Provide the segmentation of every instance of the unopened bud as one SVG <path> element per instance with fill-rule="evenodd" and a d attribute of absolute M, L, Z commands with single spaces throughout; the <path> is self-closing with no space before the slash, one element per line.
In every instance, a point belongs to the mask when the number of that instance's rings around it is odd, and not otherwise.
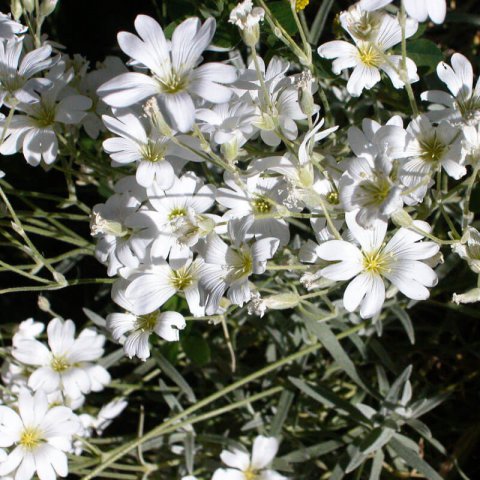
<path fill-rule="evenodd" d="M 23 7 L 27 13 L 32 13 L 35 7 L 35 4 L 34 0 L 21 0 Z"/>
<path fill-rule="evenodd" d="M 302 112 L 309 117 L 314 113 L 314 103 L 311 86 L 312 82 L 312 76 L 309 70 L 305 70 L 301 75 L 297 85 L 298 88 L 299 102 Z"/>
<path fill-rule="evenodd" d="M 37 303 L 39 308 L 43 311 L 48 313 L 51 311 L 51 307 L 50 303 L 48 299 L 42 295 L 39 295 Z"/>
<path fill-rule="evenodd" d="M 222 144 L 220 149 L 222 154 L 226 160 L 230 163 L 234 163 L 238 156 L 239 152 L 238 142 L 236 138 L 235 138 L 230 141 L 223 144 Z"/>
<path fill-rule="evenodd" d="M 58 0 L 44 0 L 41 5 L 40 8 L 40 15 L 44 17 L 46 17 L 50 15 L 54 10 L 58 2 Z"/>
<path fill-rule="evenodd" d="M 399 209 L 394 212 L 391 217 L 393 222 L 396 226 L 403 227 L 407 228 L 412 226 L 413 222 L 413 220 L 411 216 L 403 209 Z"/>
<path fill-rule="evenodd" d="M 300 296 L 296 293 L 282 293 L 269 296 L 263 299 L 267 308 L 274 310 L 281 310 L 295 308 L 299 304 L 301 300 Z"/>
<path fill-rule="evenodd" d="M 19 20 L 23 13 L 23 8 L 20 0 L 12 0 L 11 3 L 11 11 L 12 15 L 15 20 Z"/>

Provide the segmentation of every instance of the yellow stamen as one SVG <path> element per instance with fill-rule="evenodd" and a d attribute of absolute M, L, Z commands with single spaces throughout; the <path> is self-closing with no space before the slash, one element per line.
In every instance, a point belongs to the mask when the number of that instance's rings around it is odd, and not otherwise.
<path fill-rule="evenodd" d="M 295 3 L 295 8 L 297 12 L 305 9 L 308 5 L 310 1 L 311 0 L 296 0 Z"/>
<path fill-rule="evenodd" d="M 21 434 L 19 444 L 26 449 L 31 450 L 37 447 L 41 443 L 42 439 L 42 433 L 38 428 L 34 427 L 29 427 L 24 430 Z"/>

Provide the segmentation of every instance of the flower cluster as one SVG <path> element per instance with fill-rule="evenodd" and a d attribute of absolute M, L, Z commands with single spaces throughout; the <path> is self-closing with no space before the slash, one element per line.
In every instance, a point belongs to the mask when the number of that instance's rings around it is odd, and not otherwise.
<path fill-rule="evenodd" d="M 420 69 L 408 55 L 407 40 L 419 34 L 419 22 L 443 23 L 446 13 L 445 0 L 401 0 L 399 8 L 390 0 L 361 0 L 339 15 L 339 37 L 312 48 L 303 34 L 301 47 L 294 42 L 263 1 L 258 7 L 245 0 L 232 9 L 228 22 L 236 26 L 248 50 L 248 57 L 238 50 L 224 57 L 214 45 L 216 19 L 186 18 L 168 34 L 154 18 L 138 14 L 134 23 L 136 33 L 119 32 L 118 43 L 128 62 L 112 56 L 92 70 L 84 57 L 65 55 L 61 47 L 6 15 L 0 14 L 0 106 L 7 113 L 0 118 L 0 154 L 21 153 L 32 167 L 65 159 L 70 200 L 76 201 L 70 169 L 78 168 L 77 186 L 88 179 L 101 190 L 104 199 L 91 208 L 90 229 L 95 246 L 79 244 L 106 267 L 112 302 L 99 325 L 104 333 L 87 327 L 75 338 L 75 322 L 54 317 L 46 328 L 47 344 L 42 340 L 44 325 L 31 319 L 18 326 L 2 369 L 3 392 L 0 398 L 0 475 L 29 480 L 35 473 L 42 480 L 68 475 L 67 454 L 82 454 L 86 438 L 99 433 L 127 406 L 125 398 L 117 398 L 100 409 L 84 408 L 89 394 L 102 391 L 112 380 L 102 360 L 107 337 L 121 346 L 126 356 L 147 362 L 158 343 L 180 341 L 194 319 L 222 323 L 229 343 L 226 320 L 242 315 L 264 317 L 269 311 L 297 309 L 315 317 L 314 328 L 303 327 L 298 337 L 306 340 L 330 318 L 342 326 L 349 321 L 364 336 L 382 333 L 382 323 L 398 317 L 411 337 L 411 325 L 406 309 L 427 298 L 444 274 L 439 267 L 449 246 L 476 274 L 480 273 L 480 233 L 475 227 L 470 201 L 480 167 L 480 80 L 474 85 L 473 66 L 460 52 L 435 67 L 441 90 L 424 90 L 417 99 L 412 84 L 421 82 Z M 387 390 L 378 413 L 356 396 L 349 412 L 362 420 L 346 471 L 352 471 L 373 455 L 381 470 L 384 445 L 403 439 L 398 430 L 406 424 L 424 433 L 429 429 L 417 420 L 425 405 L 411 401 L 410 368 Z M 220 458 L 227 467 L 216 469 L 211 480 L 284 480 L 288 478 L 269 467 L 280 445 L 276 437 L 256 437 L 251 455 L 238 448 L 223 451 Z M 374 109 L 359 122 L 344 123 L 333 113 L 328 99 L 348 105 L 391 85 L 407 98 L 412 112 Z M 275 55 L 262 58 L 257 50 L 265 19 L 299 61 Z M 104 149 L 93 159 L 77 146 L 85 134 Z M 336 348 L 334 358 L 367 394 L 371 392 Z M 332 60 L 333 81 L 317 78 L 317 61 Z M 479 287 L 453 297 L 456 303 L 480 302 Z M 172 366 L 160 365 L 184 389 L 186 383 Z M 309 2 L 290 2 L 293 17 L 302 28 L 297 12 Z M 45 0 L 38 14 L 41 20 L 52 11 Z M 329 408 L 335 396 L 315 395 Z M 292 384 L 310 394 L 312 386 L 292 380 Z M 23 250 L 37 261 L 41 255 L 29 246 Z M 55 289 L 65 279 L 54 271 Z M 15 231 L 28 238 L 12 215 Z M 333 341 L 329 336 L 324 345 L 331 354 Z M 442 221 L 448 230 L 446 236 L 437 227 Z M 25 277 L 40 278 L 17 268 Z M 172 409 L 185 410 L 171 400 Z M 358 339 L 357 348 L 368 348 Z"/>
<path fill-rule="evenodd" d="M 68 475 L 67 453 L 81 454 L 83 447 L 81 438 L 91 436 L 94 432 L 99 433 L 126 407 L 124 399 L 117 399 L 106 405 L 94 416 L 82 411 L 87 395 L 91 392 L 100 392 L 110 381 L 110 374 L 99 362 L 104 353 L 105 336 L 88 327 L 75 338 L 75 325 L 72 320 L 52 319 L 47 326 L 47 345 L 39 339 L 45 326 L 31 318 L 21 323 L 12 340 L 12 347 L 1 369 L 4 388 L 0 401 L 0 447 L 9 448 L 0 459 L 0 475 L 14 475 L 17 479 L 28 480 L 35 474 L 42 480 L 49 480 L 57 476 L 64 477 Z"/>

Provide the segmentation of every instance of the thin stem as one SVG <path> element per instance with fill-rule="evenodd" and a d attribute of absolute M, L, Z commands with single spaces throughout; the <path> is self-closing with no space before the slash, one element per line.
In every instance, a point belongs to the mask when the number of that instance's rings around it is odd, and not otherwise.
<path fill-rule="evenodd" d="M 413 114 L 414 117 L 418 117 L 419 113 L 414 94 L 411 85 L 408 80 L 407 59 L 406 31 L 406 13 L 405 9 L 404 0 L 401 1 L 400 15 L 399 19 L 401 27 L 401 33 L 402 37 L 401 42 L 401 52 L 402 56 L 401 63 L 401 72 L 402 80 L 405 85 L 405 87 Z"/>
<path fill-rule="evenodd" d="M 35 292 L 42 291 L 59 290 L 71 286 L 91 284 L 109 284 L 113 283 L 115 279 L 109 278 L 92 278 L 90 279 L 83 279 L 67 280 L 63 283 L 52 283 L 48 285 L 42 286 L 20 287 L 14 287 L 0 290 L 0 295 L 9 293 L 24 292 Z"/>
<path fill-rule="evenodd" d="M 179 429 L 178 421 L 187 416 L 232 392 L 246 384 L 264 376 L 282 366 L 301 358 L 322 348 L 322 344 L 318 342 L 279 360 L 235 382 L 219 391 L 214 393 L 181 412 L 165 422 L 146 433 L 142 438 L 136 439 L 118 448 L 105 457 L 100 465 L 81 479 L 84 480 L 90 480 L 102 472 L 113 463 L 137 447 L 137 445 L 156 437 L 161 433 L 165 432 L 167 428 L 174 426 L 174 430 Z M 260 393 L 242 401 L 220 409 L 224 413 L 228 411 L 251 402 L 255 399 L 263 398 L 267 392 L 271 396 L 273 389 L 269 391 Z M 341 339 L 353 334 L 364 327 L 366 323 L 361 323 L 336 335 L 336 339 Z M 217 410 L 206 415 L 214 416 L 218 414 Z"/>

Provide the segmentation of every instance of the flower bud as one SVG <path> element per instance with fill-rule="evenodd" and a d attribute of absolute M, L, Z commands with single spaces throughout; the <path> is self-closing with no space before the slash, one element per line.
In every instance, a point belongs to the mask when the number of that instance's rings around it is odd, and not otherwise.
<path fill-rule="evenodd" d="M 314 113 L 314 102 L 311 85 L 312 83 L 312 76 L 309 70 L 305 70 L 301 75 L 299 80 L 297 84 L 299 99 L 299 104 L 303 113 L 309 117 Z"/>
<path fill-rule="evenodd" d="M 33 12 L 35 7 L 35 3 L 34 0 L 21 0 L 22 5 L 26 12 L 31 13 Z"/>
<path fill-rule="evenodd" d="M 413 220 L 411 216 L 403 209 L 398 209 L 393 213 L 391 217 L 393 222 L 396 226 L 401 227 L 407 228 L 412 226 L 413 222 Z"/>
<path fill-rule="evenodd" d="M 58 2 L 58 0 L 44 0 L 41 5 L 40 8 L 40 15 L 44 17 L 46 17 L 50 15 L 54 10 Z"/>
<path fill-rule="evenodd" d="M 296 293 L 282 293 L 269 296 L 264 298 L 264 301 L 267 307 L 268 308 L 274 310 L 281 310 L 295 308 L 299 304 L 301 300 L 300 296 Z"/>
<path fill-rule="evenodd" d="M 236 138 L 233 138 L 233 139 L 221 145 L 220 149 L 222 154 L 226 160 L 230 163 L 233 163 L 237 158 L 239 153 L 239 149 L 238 142 Z"/>
<path fill-rule="evenodd" d="M 260 7 L 253 7 L 252 0 L 246 0 L 243 2 L 238 4 L 230 13 L 229 22 L 238 26 L 243 39 L 246 45 L 254 49 L 260 38 L 260 29 L 259 22 L 264 20 L 265 11 Z"/>
<path fill-rule="evenodd" d="M 22 5 L 21 0 L 12 0 L 11 3 L 11 11 L 12 15 L 15 20 L 19 20 L 23 13 L 23 9 Z"/>

